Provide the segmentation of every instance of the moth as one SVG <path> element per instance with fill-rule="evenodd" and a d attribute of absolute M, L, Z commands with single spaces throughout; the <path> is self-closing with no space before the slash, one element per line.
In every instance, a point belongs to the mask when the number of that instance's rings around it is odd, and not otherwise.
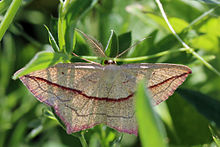
<path fill-rule="evenodd" d="M 136 90 L 136 85 L 139 80 L 146 79 L 146 86 L 151 93 L 153 105 L 157 105 L 168 98 L 186 78 L 191 73 L 191 69 L 183 65 L 156 63 L 158 64 L 142 63 L 117 65 L 112 61 L 106 61 L 104 65 L 93 63 L 60 63 L 46 69 L 35 71 L 19 78 L 32 94 L 40 101 L 54 108 L 56 113 L 64 123 L 66 126 L 66 130 L 68 134 L 91 128 L 99 124 L 104 124 L 121 132 L 137 135 L 138 130 L 135 113 L 135 99 L 134 95 Z M 99 56 L 106 56 L 100 44 L 92 38 L 81 31 L 76 30 L 81 33 L 94 48 Z"/>

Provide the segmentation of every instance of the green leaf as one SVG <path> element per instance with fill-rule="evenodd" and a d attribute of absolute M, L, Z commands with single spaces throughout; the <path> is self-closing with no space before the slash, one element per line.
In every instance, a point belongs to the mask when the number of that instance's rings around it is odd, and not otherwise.
<path fill-rule="evenodd" d="M 155 113 L 152 107 L 152 105 L 150 99 L 151 99 L 149 95 L 146 92 L 145 84 L 144 81 L 142 81 L 138 84 L 136 96 L 136 112 L 137 120 L 139 128 L 139 132 L 142 144 L 145 147 L 153 146 L 158 147 L 164 147 L 166 146 L 165 139 L 165 134 L 164 129 L 158 117 Z"/>
<path fill-rule="evenodd" d="M 100 7 L 98 7 L 99 12 L 98 17 L 99 17 L 98 21 L 99 29 L 98 27 L 99 33 L 99 38 L 98 38 L 100 42 L 103 42 L 101 43 L 106 44 L 108 35 L 109 35 L 108 31 L 112 29 L 113 23 L 111 22 L 117 22 L 117 19 L 113 18 L 112 20 L 111 18 L 113 13 L 112 12 L 113 7 L 114 9 L 114 5 L 115 1 L 109 0 L 102 0 Z M 117 0 L 117 6 L 118 4 L 119 0 L 118 2 Z"/>
<path fill-rule="evenodd" d="M 201 35 L 191 40 L 191 41 L 193 48 L 201 48 L 201 50 L 209 51 L 211 54 L 211 52 L 213 53 L 217 53 L 219 51 L 218 48 L 219 44 L 219 40 L 218 37 L 215 36 L 210 34 L 203 34 L 205 35 Z"/>
<path fill-rule="evenodd" d="M 49 29 L 46 25 L 44 25 L 48 32 L 49 36 L 49 41 L 51 45 L 55 52 L 59 52 L 60 50 L 56 42 L 56 41 L 51 33 Z"/>
<path fill-rule="evenodd" d="M 75 44 L 74 53 L 76 53 L 78 55 L 82 55 L 86 56 L 87 55 L 91 55 L 92 53 L 91 49 L 89 47 L 86 43 L 85 39 L 76 31 L 74 35 L 75 40 Z"/>
<path fill-rule="evenodd" d="M 157 53 L 159 51 L 154 48 L 156 48 L 154 43 L 157 35 L 158 33 L 158 31 L 156 30 L 149 34 L 149 36 L 151 37 L 146 39 L 137 46 L 136 47 L 134 51 L 132 52 L 131 57 L 144 56 Z"/>
<path fill-rule="evenodd" d="M 10 33 L 6 33 L 4 37 L 3 42 L 4 45 L 1 51 L 3 51 L 0 54 L 0 90 L 0 95 L 5 93 L 9 84 L 10 75 L 14 72 L 12 71 L 14 67 L 15 61 L 14 63 L 15 57 L 15 41 Z M 8 64 L 5 64 L 6 63 Z"/>
<path fill-rule="evenodd" d="M 219 0 L 196 0 L 199 1 L 209 4 L 218 4 L 219 5 L 220 4 Z"/>
<path fill-rule="evenodd" d="M 8 9 L 2 20 L 0 24 L 0 41 L 1 41 L 6 31 L 12 22 L 16 14 L 16 13 L 20 7 L 22 3 L 22 0 L 13 0 Z"/>
<path fill-rule="evenodd" d="M 4 0 L 0 1 L 0 14 L 4 12 L 9 6 L 12 0 Z"/>
<path fill-rule="evenodd" d="M 105 52 L 106 56 L 110 57 L 114 57 L 118 55 L 119 51 L 118 37 L 117 37 L 116 33 L 112 30 L 111 29 L 111 34 L 108 41 L 106 48 L 105 47 Z"/>
<path fill-rule="evenodd" d="M 188 27 L 189 24 L 184 20 L 176 17 L 173 17 L 169 18 L 169 21 L 173 27 L 176 32 L 177 33 L 181 33 L 184 29 Z"/>
<path fill-rule="evenodd" d="M 65 16 L 68 22 L 75 22 L 79 20 L 83 15 L 93 8 L 98 1 L 99 0 L 82 0 L 84 1 L 78 0 L 74 0 L 76 1 L 71 1 L 66 8 L 67 8 Z M 80 6 L 80 10 L 79 8 Z"/>
<path fill-rule="evenodd" d="M 17 79 L 19 77 L 27 74 L 34 71 L 47 68 L 60 62 L 66 62 L 67 58 L 68 60 L 67 56 L 61 53 L 55 53 L 43 51 L 44 52 L 41 52 L 37 53 L 33 59 L 20 71 L 16 72 L 13 77 L 13 79 Z"/>
<path fill-rule="evenodd" d="M 29 141 L 34 138 L 38 135 L 43 131 L 43 126 L 41 125 L 37 126 L 36 128 L 32 129 L 30 133 L 27 135 L 26 140 Z"/>
<path fill-rule="evenodd" d="M 207 95 L 200 93 L 200 92 L 187 89 L 180 89 L 180 87 L 177 91 L 180 95 L 192 104 L 194 105 L 194 106 L 197 110 L 211 121 L 214 121 L 219 127 L 220 125 L 220 101 L 214 99 Z"/>
<path fill-rule="evenodd" d="M 170 132 L 172 136 L 176 137 L 174 139 L 178 140 L 175 128 L 174 127 L 173 121 L 171 115 L 169 111 L 169 109 L 166 102 L 162 103 L 160 105 L 156 106 L 154 110 L 156 111 L 160 118 L 163 122 L 164 124 Z"/>
<path fill-rule="evenodd" d="M 126 50 L 127 49 L 131 46 L 132 39 L 131 32 L 128 32 L 124 33 L 118 36 L 119 48 L 119 54 Z M 125 55 L 129 52 L 125 52 L 127 53 L 123 54 L 123 56 L 127 56 Z"/>
<path fill-rule="evenodd" d="M 216 18 L 210 18 L 209 20 L 205 21 L 205 22 L 199 29 L 200 32 L 202 33 L 209 34 L 213 36 L 218 36 L 219 38 L 220 34 L 219 26 L 220 24 L 220 18 L 218 17 Z"/>
<path fill-rule="evenodd" d="M 94 54 L 98 55 L 96 56 L 104 57 L 106 56 L 104 52 L 103 51 L 103 47 L 101 43 L 100 43 L 94 38 L 86 34 L 80 30 L 79 29 L 75 29 L 76 31 L 76 33 L 80 33 L 85 39 L 85 40 L 88 44 L 92 50 Z M 82 38 L 80 36 L 76 35 L 74 36 L 77 37 L 76 42 L 82 42 Z M 81 52 L 85 49 L 83 47 Z M 77 50 L 79 50 L 78 47 Z M 76 46 L 77 48 L 77 43 Z M 83 44 L 85 44 L 84 42 Z"/>
<path fill-rule="evenodd" d="M 72 1 L 67 5 L 63 5 L 63 10 L 61 11 L 63 16 L 64 16 L 63 23 L 64 26 L 65 24 L 65 28 L 63 25 L 63 29 L 65 32 L 64 39 L 65 37 L 65 42 L 66 48 L 65 46 L 66 52 L 66 53 L 70 54 L 72 52 L 74 45 L 74 29 L 76 25 L 76 24 L 84 14 L 90 10 L 90 9 L 94 7 L 97 2 L 97 0 L 86 0 L 80 1 L 82 0 L 75 0 L 77 1 Z"/>
<path fill-rule="evenodd" d="M 213 139 L 217 146 L 219 147 L 220 145 L 220 137 L 216 130 L 216 127 L 215 129 L 211 127 L 213 126 L 209 126 L 210 131 L 212 134 Z"/>
<path fill-rule="evenodd" d="M 58 41 L 58 18 L 56 18 L 52 16 L 51 15 L 49 25 L 47 25 L 50 30 L 50 31 L 52 34 L 57 43 L 59 44 Z"/>
<path fill-rule="evenodd" d="M 176 92 L 167 100 L 167 104 L 169 108 L 169 111 L 171 115 L 174 127 L 176 132 L 176 136 L 174 136 L 168 131 L 167 131 L 169 139 L 169 143 L 175 145 L 181 145 L 190 146 L 200 144 L 205 144 L 210 143 L 211 135 L 211 134 L 207 126 L 210 124 L 208 120 L 203 116 L 189 103 L 184 99 Z M 199 131 L 199 135 L 194 135 L 198 133 Z"/>
<path fill-rule="evenodd" d="M 139 7 L 139 6 L 134 4 L 134 5 L 129 6 L 128 12 L 138 17 L 141 21 L 147 25 L 151 25 L 152 28 L 159 29 L 157 28 L 163 29 L 167 29 L 165 30 L 169 31 L 169 27 L 164 23 L 164 19 L 160 16 L 159 16 L 154 13 L 148 13 L 156 10 L 151 10 L 151 8 L 147 7 Z M 182 19 L 177 18 L 173 17 L 169 18 L 169 22 L 170 20 L 172 25 L 173 24 L 174 28 L 178 34 L 180 32 L 189 25 L 188 24 L 188 23 Z"/>
<path fill-rule="evenodd" d="M 12 134 L 11 138 L 10 139 L 9 146 L 17 146 L 21 141 L 22 140 L 25 133 L 26 128 L 27 129 L 26 123 L 25 121 L 27 120 L 23 120 L 21 119 L 16 125 L 13 133 Z"/>
<path fill-rule="evenodd" d="M 194 48 L 200 48 L 202 49 L 216 54 L 219 50 L 218 51 L 219 46 L 219 42 L 220 30 L 218 28 L 220 24 L 220 18 L 209 18 L 211 19 L 207 20 L 204 22 L 203 23 L 199 29 L 199 33 L 201 33 L 200 35 L 196 36 L 190 41 L 192 45 L 190 45 Z"/>

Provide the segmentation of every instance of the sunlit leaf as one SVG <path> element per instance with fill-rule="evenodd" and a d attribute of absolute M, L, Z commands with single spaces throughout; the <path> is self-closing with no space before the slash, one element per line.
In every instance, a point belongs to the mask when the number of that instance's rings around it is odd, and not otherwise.
<path fill-rule="evenodd" d="M 45 25 L 46 30 L 47 29 L 49 36 L 49 41 L 55 52 L 59 52 L 60 50 L 56 42 L 56 41 L 50 31 L 48 27 Z"/>
<path fill-rule="evenodd" d="M 217 18 L 212 18 L 206 21 L 206 23 L 202 25 L 199 29 L 200 32 L 216 36 L 220 36 L 220 32 L 219 27 L 220 23 L 220 19 L 219 17 Z"/>
<path fill-rule="evenodd" d="M 218 52 L 218 49 L 219 41 L 217 37 L 209 34 L 203 34 L 205 35 L 201 35 L 191 40 L 192 46 L 195 48 L 201 48 L 199 49 L 209 51 L 214 53 Z"/>
<path fill-rule="evenodd" d="M 151 99 L 149 95 L 146 93 L 146 89 L 144 85 L 144 81 L 141 81 L 138 85 L 137 89 L 136 98 L 136 114 L 139 128 L 139 132 L 142 144 L 145 147 L 153 146 L 157 147 L 164 147 L 166 146 L 165 139 L 165 133 L 162 125 L 158 117 L 155 113 L 152 107 L 152 105 L 150 99 Z"/>
<path fill-rule="evenodd" d="M 0 3 L 0 14 L 4 12 L 9 6 L 12 0 L 1 0 Z"/>
<path fill-rule="evenodd" d="M 118 55 L 119 51 L 118 37 L 114 31 L 112 30 L 111 29 L 111 34 L 108 41 L 105 51 L 105 54 L 109 57 L 114 57 Z"/>
<path fill-rule="evenodd" d="M 64 62 L 68 59 L 67 56 L 61 53 L 55 53 L 43 51 L 44 52 L 40 52 L 37 54 L 35 56 L 22 70 L 22 71 L 17 72 L 13 77 L 13 79 L 15 79 L 19 77 L 27 74 L 34 71 L 47 68 L 60 62 Z"/>
<path fill-rule="evenodd" d="M 219 134 L 217 135 L 216 129 L 211 126 L 209 126 L 210 132 L 211 130 L 212 136 L 214 141 L 218 147 L 220 146 L 220 138 Z"/>

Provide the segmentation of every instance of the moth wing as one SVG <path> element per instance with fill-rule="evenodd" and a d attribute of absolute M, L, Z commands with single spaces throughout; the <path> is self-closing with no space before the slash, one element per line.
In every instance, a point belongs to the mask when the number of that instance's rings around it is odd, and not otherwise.
<path fill-rule="evenodd" d="M 106 122 L 106 118 L 104 117 L 103 111 L 105 111 L 105 103 L 102 101 L 94 101 L 94 99 L 90 99 L 85 97 L 80 89 L 78 82 L 80 82 L 85 78 L 93 75 L 100 76 L 102 70 L 102 66 L 100 66 L 89 64 L 58 64 L 54 66 L 43 70 L 36 71 L 24 76 L 20 77 L 20 79 L 26 86 L 30 91 L 38 100 L 47 104 L 53 107 L 58 115 L 62 120 L 65 124 L 67 128 L 67 133 L 71 133 L 90 128 L 97 124 Z M 86 88 L 90 89 L 90 91 L 94 89 L 98 86 L 88 80 Z M 103 103 L 102 105 L 99 103 Z"/>
<path fill-rule="evenodd" d="M 188 67 L 182 65 L 164 64 L 149 64 L 145 63 L 137 64 L 129 64 L 118 66 L 105 66 L 105 67 L 94 64 L 58 64 L 52 67 L 42 70 L 30 73 L 30 74 L 20 77 L 21 80 L 38 100 L 47 104 L 53 107 L 58 115 L 67 126 L 67 133 L 71 133 L 90 128 L 101 123 L 105 124 L 122 132 L 137 134 L 137 127 L 134 112 L 134 94 L 137 82 L 143 78 L 147 79 L 146 85 L 151 92 L 154 104 L 158 104 L 168 98 L 174 91 L 185 79 L 191 71 Z"/>
<path fill-rule="evenodd" d="M 189 74 L 191 73 L 191 69 L 186 66 L 182 65 L 172 64 L 165 64 L 161 63 L 155 64 L 145 63 L 142 63 L 138 64 L 128 64 L 122 65 L 122 69 L 126 72 L 132 74 L 130 75 L 136 76 L 136 82 L 137 82 L 142 79 L 146 79 L 146 86 L 149 90 L 153 98 L 153 104 L 156 105 L 165 100 L 176 90 L 178 86 L 182 84 L 188 75 Z"/>
<path fill-rule="evenodd" d="M 107 83 L 105 81 L 106 75 L 106 71 L 102 70 L 105 67 L 94 64 L 81 64 L 58 64 L 52 67 L 42 70 L 36 71 L 24 76 L 20 77 L 21 80 L 35 97 L 40 101 L 52 106 L 57 114 L 62 120 L 65 124 L 67 128 L 67 133 L 71 133 L 90 128 L 96 125 L 101 123 L 105 124 L 122 132 L 137 134 L 137 129 L 135 117 L 133 109 L 133 98 L 128 101 L 122 101 L 116 102 L 113 100 L 108 100 L 108 94 L 107 97 L 100 97 L 107 94 L 101 90 L 104 90 L 100 87 L 108 87 L 108 85 L 102 85 Z M 100 99 L 105 98 L 102 100 Z"/>

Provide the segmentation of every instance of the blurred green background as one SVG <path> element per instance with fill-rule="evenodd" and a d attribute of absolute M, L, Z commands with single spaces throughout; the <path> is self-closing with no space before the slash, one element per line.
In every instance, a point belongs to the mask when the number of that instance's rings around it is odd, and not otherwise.
<path fill-rule="evenodd" d="M 37 52 L 45 50 L 51 50 L 48 39 L 48 33 L 44 25 L 48 26 L 57 41 L 57 28 L 56 23 L 58 16 L 59 1 L 51 0 L 25 0 L 22 4 L 13 22 L 8 29 L 0 43 L 0 146 L 33 146 L 56 147 L 81 146 L 80 141 L 76 137 L 66 134 L 65 130 L 59 126 L 57 122 L 45 116 L 49 108 L 45 105 L 39 102 L 33 97 L 19 80 L 12 80 L 12 77 L 15 72 L 25 66 L 34 56 Z M 152 63 L 168 63 L 183 64 L 188 66 L 192 69 L 192 73 L 183 84 L 180 89 L 171 96 L 164 104 L 160 104 L 156 109 L 164 124 L 167 134 L 167 141 L 170 146 L 215 146 L 220 142 L 218 138 L 219 134 L 220 116 L 220 76 L 208 68 L 197 58 L 188 52 L 167 53 L 161 56 L 142 61 Z M 148 37 L 134 49 L 129 52 L 127 57 L 131 57 L 148 56 L 167 51 L 184 48 L 171 33 L 164 20 L 155 1 L 151 0 L 99 0 L 80 17 L 76 27 L 96 38 L 105 46 L 112 29 L 119 35 L 125 33 L 131 32 L 132 43 L 146 37 Z M 182 39 L 201 56 L 213 66 L 216 70 L 220 71 L 220 10 L 218 1 L 174 0 L 161 0 L 162 4 L 171 24 Z M 87 141 L 90 146 L 122 146 L 126 147 L 135 146 L 141 146 L 140 139 L 134 135 L 122 134 L 116 134 L 114 130 L 101 125 L 85 132 L 85 136 Z M 72 9 L 74 13 L 78 9 L 82 8 L 80 0 L 76 0 L 77 6 Z M 1 10 L 0 21 L 1 21 L 7 9 Z M 81 50 L 80 55 L 89 55 L 89 53 Z M 77 46 L 80 48 L 86 48 L 86 46 Z"/>

